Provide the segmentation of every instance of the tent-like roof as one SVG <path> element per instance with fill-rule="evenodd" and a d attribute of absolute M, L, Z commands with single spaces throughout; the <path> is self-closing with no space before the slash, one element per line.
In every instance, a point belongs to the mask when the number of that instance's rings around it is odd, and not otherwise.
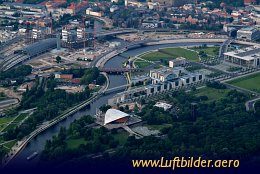
<path fill-rule="evenodd" d="M 112 122 L 122 118 L 130 116 L 130 115 L 119 110 L 114 109 L 111 109 L 107 110 L 107 111 L 105 115 L 104 125 L 105 125 Z"/>

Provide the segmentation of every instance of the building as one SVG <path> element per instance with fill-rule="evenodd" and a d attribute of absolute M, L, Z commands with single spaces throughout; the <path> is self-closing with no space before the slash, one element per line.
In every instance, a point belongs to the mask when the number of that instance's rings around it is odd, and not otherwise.
<path fill-rule="evenodd" d="M 253 67 L 255 68 L 260 67 L 260 47 L 254 46 L 252 47 L 248 47 L 241 49 L 225 53 L 224 54 L 224 59 L 225 61 L 240 65 L 241 66 L 249 67 Z"/>
<path fill-rule="evenodd" d="M 166 111 L 169 110 L 172 106 L 172 105 L 162 102 L 157 102 L 154 106 L 159 108 L 163 108 L 165 112 Z"/>
<path fill-rule="evenodd" d="M 118 124 L 127 122 L 130 117 L 130 115 L 119 110 L 113 109 L 108 109 L 106 113 L 105 112 L 104 125 L 111 124 Z"/>
<path fill-rule="evenodd" d="M 73 79 L 73 74 L 61 74 L 57 73 L 56 75 L 55 73 L 55 78 L 60 79 L 64 79 L 69 80 Z"/>
<path fill-rule="evenodd" d="M 244 0 L 244 4 L 246 5 L 255 4 L 257 3 L 257 0 Z"/>
<path fill-rule="evenodd" d="M 256 41 L 256 40 L 260 39 L 260 32 L 257 28 L 253 27 L 246 27 L 248 28 L 243 28 L 237 31 L 237 39 L 252 41 Z"/>
<path fill-rule="evenodd" d="M 184 68 L 181 67 L 177 67 L 173 69 L 169 68 L 165 68 L 152 70 L 150 72 L 150 78 L 152 78 L 153 85 L 154 84 L 161 82 L 170 81 L 175 79 L 179 77 L 182 72 L 184 72 Z"/>
<path fill-rule="evenodd" d="M 172 68 L 178 66 L 182 66 L 186 64 L 186 58 L 182 57 L 179 57 L 173 60 L 170 60 L 169 63 L 169 67 Z"/>

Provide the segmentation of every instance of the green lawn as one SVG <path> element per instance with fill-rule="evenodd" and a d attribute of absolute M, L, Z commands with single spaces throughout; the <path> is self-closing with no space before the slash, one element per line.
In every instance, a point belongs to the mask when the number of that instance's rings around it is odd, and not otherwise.
<path fill-rule="evenodd" d="M 15 144 L 16 144 L 17 140 L 12 140 L 14 141 L 11 141 L 7 143 L 4 144 L 4 146 L 10 150 Z"/>
<path fill-rule="evenodd" d="M 192 61 L 199 61 L 199 58 L 198 54 L 194 51 L 188 50 L 184 48 L 164 48 L 166 49 L 161 49 L 158 51 L 148 53 L 141 56 L 141 58 L 146 59 L 144 60 L 155 61 L 160 61 L 160 59 L 169 60 L 171 60 L 178 57 L 184 57 L 189 60 Z"/>
<path fill-rule="evenodd" d="M 206 101 L 218 100 L 225 97 L 230 90 L 228 89 L 218 89 L 206 87 L 205 88 L 197 89 L 199 90 L 195 91 L 195 95 L 198 96 L 207 96 L 208 98 L 208 100 Z"/>
<path fill-rule="evenodd" d="M 23 113 L 19 115 L 18 115 L 11 124 L 10 124 L 3 129 L 2 132 L 5 132 L 16 127 L 17 125 L 18 124 L 27 117 L 28 114 L 27 113 Z M 11 121 L 10 119 L 9 123 Z"/>
<path fill-rule="evenodd" d="M 80 139 L 69 139 L 67 140 L 67 144 L 70 149 L 74 149 L 78 148 L 81 144 L 86 144 L 87 141 L 83 138 L 78 138 Z"/>
<path fill-rule="evenodd" d="M 179 57 L 183 57 L 191 61 L 199 61 L 199 57 L 197 53 L 194 51 L 188 50 L 184 48 L 167 48 L 159 50 L 164 53 L 168 54 L 175 58 Z"/>
<path fill-rule="evenodd" d="M 28 115 L 27 113 L 23 113 L 19 115 L 14 121 L 15 122 L 19 122 L 25 119 Z"/>
<path fill-rule="evenodd" d="M 152 64 L 150 62 L 140 61 L 135 61 L 135 65 L 139 67 L 137 68 L 144 68 Z"/>
<path fill-rule="evenodd" d="M 227 82 L 229 84 L 243 88 L 254 91 L 259 92 L 260 92 L 260 73 L 258 73 L 244 77 L 240 78 Z"/>
<path fill-rule="evenodd" d="M 14 119 L 14 117 L 2 117 L 4 118 L 0 118 L 0 124 L 4 124 L 8 123 Z"/>
<path fill-rule="evenodd" d="M 169 60 L 173 59 L 173 57 L 167 54 L 162 53 L 157 51 L 153 52 L 150 52 L 141 56 L 140 57 L 146 60 L 153 61 L 160 61 L 160 59 L 165 59 Z"/>
<path fill-rule="evenodd" d="M 190 49 L 200 52 L 198 51 L 203 51 L 207 54 L 213 56 L 217 56 L 219 51 L 219 47 L 215 46 L 216 47 L 208 47 L 204 48 L 194 47 Z"/>

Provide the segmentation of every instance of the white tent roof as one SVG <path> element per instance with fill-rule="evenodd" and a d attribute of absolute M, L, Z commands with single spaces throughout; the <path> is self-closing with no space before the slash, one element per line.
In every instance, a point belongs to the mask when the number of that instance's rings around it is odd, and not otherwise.
<path fill-rule="evenodd" d="M 104 125 L 105 125 L 119 119 L 129 116 L 130 115 L 119 110 L 114 109 L 111 109 L 107 110 L 107 111 L 105 115 Z"/>

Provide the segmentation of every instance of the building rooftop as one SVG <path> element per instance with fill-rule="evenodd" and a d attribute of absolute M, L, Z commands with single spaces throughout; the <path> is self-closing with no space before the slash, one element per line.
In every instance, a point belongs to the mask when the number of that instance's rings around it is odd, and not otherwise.
<path fill-rule="evenodd" d="M 224 55 L 234 57 L 248 61 L 256 59 L 254 58 L 256 57 L 260 57 L 260 47 L 254 46 L 252 47 L 248 47 L 241 49 L 225 53 L 224 54 Z"/>
<path fill-rule="evenodd" d="M 108 109 L 105 115 L 104 125 L 105 125 L 112 122 L 125 117 L 129 117 L 130 115 L 119 110 L 113 109 Z"/>

